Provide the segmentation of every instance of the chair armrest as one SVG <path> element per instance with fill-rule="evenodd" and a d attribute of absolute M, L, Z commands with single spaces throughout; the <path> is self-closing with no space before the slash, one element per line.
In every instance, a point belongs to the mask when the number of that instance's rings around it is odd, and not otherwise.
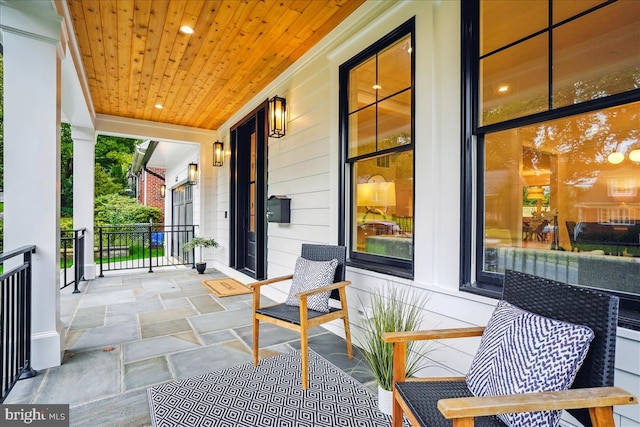
<path fill-rule="evenodd" d="M 289 280 L 293 278 L 293 275 L 285 275 L 287 276 L 282 276 L 274 278 L 256 282 L 246 285 L 248 286 L 252 289 L 259 288 L 259 287 L 275 283 L 282 281 Z"/>
<path fill-rule="evenodd" d="M 308 297 L 308 296 L 341 288 L 351 284 L 351 281 L 343 281 L 339 282 L 336 282 L 332 284 L 311 290 L 300 292 L 295 295 L 299 298 Z"/>
<path fill-rule="evenodd" d="M 439 400 L 437 406 L 446 419 L 460 418 L 466 418 L 510 413 L 583 408 L 595 408 L 637 403 L 637 397 L 617 387 L 597 387 L 595 388 L 572 389 L 562 391 L 531 393 L 497 396 L 475 397 L 444 399 Z"/>
<path fill-rule="evenodd" d="M 430 340 L 450 338 L 457 338 L 481 336 L 485 329 L 484 325 L 479 327 L 473 327 L 429 330 L 394 332 L 386 332 L 382 333 L 383 340 L 387 343 L 392 343 L 425 340 Z"/>
<path fill-rule="evenodd" d="M 459 338 L 481 336 L 485 329 L 484 325 L 479 327 L 473 327 L 446 329 L 394 332 L 385 332 L 381 335 L 385 343 L 391 343 L 393 346 L 392 360 L 393 370 L 393 383 L 404 381 L 406 378 L 406 371 L 407 349 L 409 341 L 428 340 L 451 338 Z"/>

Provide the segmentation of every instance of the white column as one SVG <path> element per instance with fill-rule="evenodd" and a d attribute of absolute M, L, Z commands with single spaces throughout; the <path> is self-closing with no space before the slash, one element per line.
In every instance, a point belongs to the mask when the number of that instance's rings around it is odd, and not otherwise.
<path fill-rule="evenodd" d="M 0 28 L 2 36 L 4 68 L 4 248 L 11 249 L 30 244 L 36 244 L 36 252 L 33 259 L 32 328 L 31 364 L 36 370 L 60 365 L 64 348 L 64 331 L 60 316 L 60 234 L 59 227 L 60 205 L 60 79 L 62 49 L 60 19 L 46 2 L 39 3 L 44 7 L 33 10 L 39 4 L 30 2 L 2 1 L 0 5 Z"/>
<path fill-rule="evenodd" d="M 94 172 L 95 154 L 96 132 L 92 129 L 72 127 L 71 134 L 73 141 L 73 197 L 73 228 L 77 230 L 85 228 L 84 277 L 87 281 L 94 279 L 96 274 L 96 268 L 93 249 L 94 245 Z"/>

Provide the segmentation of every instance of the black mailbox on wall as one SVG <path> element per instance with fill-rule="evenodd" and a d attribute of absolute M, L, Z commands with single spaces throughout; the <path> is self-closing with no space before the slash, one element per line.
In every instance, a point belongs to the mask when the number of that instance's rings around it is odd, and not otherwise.
<path fill-rule="evenodd" d="M 268 222 L 283 223 L 290 223 L 290 198 L 283 195 L 273 195 L 268 198 L 267 212 L 267 216 Z"/>

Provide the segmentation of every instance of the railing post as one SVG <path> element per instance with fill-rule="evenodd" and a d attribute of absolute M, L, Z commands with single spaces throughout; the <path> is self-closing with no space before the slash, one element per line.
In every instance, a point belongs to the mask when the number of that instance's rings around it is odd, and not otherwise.
<path fill-rule="evenodd" d="M 65 236 L 62 240 L 63 244 L 63 252 L 62 259 L 64 267 L 63 270 L 63 287 L 67 285 L 67 256 L 68 244 L 68 240 Z M 61 235 L 64 236 L 66 232 L 67 231 L 62 231 Z"/>
<path fill-rule="evenodd" d="M 195 251 L 195 247 L 192 251 L 192 259 L 193 263 L 192 268 L 195 269 L 196 267 L 196 262 Z M 195 236 L 195 225 L 192 225 L 191 228 L 192 228 L 191 233 L 191 238 L 194 238 Z"/>
<path fill-rule="evenodd" d="M 23 368 L 18 379 L 25 379 L 34 377 L 37 373 L 31 366 L 30 362 L 31 342 L 31 312 L 32 276 L 32 269 L 31 254 L 35 252 L 35 246 L 32 250 L 24 253 L 24 263 L 28 265 L 28 267 L 25 272 L 25 291 L 23 295 L 25 299 L 24 304 L 21 304 L 24 309 L 24 313 L 21 322 L 24 322 L 24 355 L 25 359 Z"/>
<path fill-rule="evenodd" d="M 84 251 L 85 229 L 79 230 L 74 230 L 74 275 L 75 279 L 74 284 L 74 289 L 73 293 L 80 293 L 78 286 L 79 281 L 83 279 L 84 273 Z M 82 235 L 78 234 L 82 231 Z"/>
<path fill-rule="evenodd" d="M 100 268 L 100 272 L 99 277 L 104 277 L 103 270 L 103 228 L 101 225 L 99 228 L 99 254 Z"/>
<path fill-rule="evenodd" d="M 149 273 L 152 273 L 153 271 L 152 267 L 153 263 L 152 248 L 152 222 L 150 222 L 148 228 L 148 237 L 149 257 Z M 143 243 L 143 253 L 145 249 L 145 246 Z"/>

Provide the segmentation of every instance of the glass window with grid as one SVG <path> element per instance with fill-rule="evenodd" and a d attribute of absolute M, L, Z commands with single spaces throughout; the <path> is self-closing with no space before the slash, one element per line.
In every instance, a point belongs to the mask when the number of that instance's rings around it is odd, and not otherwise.
<path fill-rule="evenodd" d="M 401 269 L 412 270 L 413 254 L 413 175 L 414 171 L 413 142 L 413 63 L 412 22 L 401 30 L 397 30 L 390 36 L 377 43 L 355 59 L 341 67 L 342 90 L 345 155 L 348 174 L 346 178 L 350 191 L 345 196 L 345 210 L 348 218 L 346 230 L 349 234 L 350 259 L 367 263 L 391 265 Z"/>
<path fill-rule="evenodd" d="M 554 1 L 538 2 L 504 1 L 480 1 L 478 16 L 476 94 L 478 107 L 475 115 L 479 185 L 477 240 L 476 279 L 478 283 L 498 284 L 505 269 L 513 269 L 575 284 L 604 289 L 621 296 L 621 325 L 640 327 L 640 183 L 640 1 L 620 0 L 616 2 L 589 1 L 579 2 Z"/>

